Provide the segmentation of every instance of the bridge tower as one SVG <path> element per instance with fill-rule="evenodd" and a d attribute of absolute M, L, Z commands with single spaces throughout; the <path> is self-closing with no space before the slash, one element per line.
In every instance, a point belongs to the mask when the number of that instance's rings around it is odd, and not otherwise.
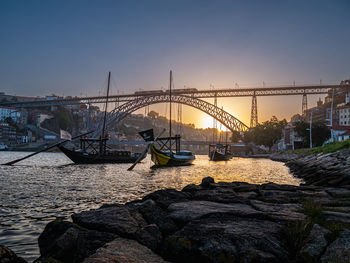
<path fill-rule="evenodd" d="M 256 127 L 258 123 L 258 119 L 257 102 L 257 98 L 255 92 L 256 91 L 254 91 L 252 99 L 251 114 L 250 128 Z"/>
<path fill-rule="evenodd" d="M 302 115 L 305 115 L 305 113 L 308 107 L 307 106 L 307 95 L 308 94 L 304 93 L 302 99 Z"/>
<path fill-rule="evenodd" d="M 217 140 L 217 121 L 214 117 L 213 119 L 213 142 L 214 144 Z M 217 94 L 215 91 L 214 98 L 214 105 L 216 109 L 217 106 Z"/>

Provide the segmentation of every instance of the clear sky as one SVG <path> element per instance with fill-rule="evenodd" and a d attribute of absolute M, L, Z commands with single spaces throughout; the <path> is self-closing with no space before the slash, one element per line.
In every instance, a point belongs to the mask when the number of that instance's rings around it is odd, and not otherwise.
<path fill-rule="evenodd" d="M 35 0 L 0 0 L 0 90 L 10 94 L 37 96 L 52 94 L 65 95 L 96 95 L 105 90 L 107 72 L 111 70 L 113 77 L 113 93 L 130 93 L 138 90 L 157 89 L 168 86 L 169 70 L 174 70 L 175 88 L 190 87 L 207 90 L 211 84 L 218 88 L 232 88 L 236 82 L 240 87 L 249 86 L 275 85 L 299 84 L 328 83 L 334 84 L 350 77 L 350 1 L 345 0 L 291 1 L 270 0 L 260 1 L 152 0 L 142 1 L 130 0 L 126 1 L 108 0 L 93 1 Z M 275 115 L 279 118 L 288 118 L 301 111 L 301 97 L 280 97 L 258 98 L 259 121 L 263 121 Z M 219 99 L 218 104 L 249 125 L 251 98 Z M 193 109 L 185 107 L 183 120 L 201 126 L 210 121 L 205 115 Z M 161 114 L 165 114 L 165 106 L 154 106 Z M 309 98 L 309 104 L 313 105 L 318 97 Z"/>

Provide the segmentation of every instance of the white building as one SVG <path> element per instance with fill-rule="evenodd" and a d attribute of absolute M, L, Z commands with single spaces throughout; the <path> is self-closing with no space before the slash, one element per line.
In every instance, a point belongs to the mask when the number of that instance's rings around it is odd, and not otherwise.
<path fill-rule="evenodd" d="M 19 122 L 20 120 L 21 114 L 16 108 L 12 107 L 0 107 L 0 121 L 5 121 L 6 118 L 10 117 L 15 122 Z"/>
<path fill-rule="evenodd" d="M 338 107 L 339 121 L 339 125 L 342 126 L 350 126 L 350 105 L 346 105 L 344 106 Z"/>

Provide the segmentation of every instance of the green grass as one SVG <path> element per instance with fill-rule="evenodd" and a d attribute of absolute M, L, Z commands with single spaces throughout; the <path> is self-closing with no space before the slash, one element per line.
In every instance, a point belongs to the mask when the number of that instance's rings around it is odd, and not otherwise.
<path fill-rule="evenodd" d="M 350 139 L 348 139 L 348 140 L 340 142 L 337 142 L 329 143 L 323 146 L 317 147 L 311 149 L 307 148 L 299 149 L 292 151 L 287 152 L 289 153 L 293 153 L 303 155 L 308 155 L 322 153 L 332 153 L 341 150 L 349 149 L 350 147 Z"/>

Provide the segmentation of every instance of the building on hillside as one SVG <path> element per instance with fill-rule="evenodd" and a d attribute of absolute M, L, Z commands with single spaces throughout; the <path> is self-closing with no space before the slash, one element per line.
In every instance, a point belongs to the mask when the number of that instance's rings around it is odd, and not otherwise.
<path fill-rule="evenodd" d="M 50 113 L 35 110 L 30 113 L 30 117 L 31 123 L 37 125 L 35 126 L 40 126 L 41 123 L 47 119 L 51 119 L 54 118 L 54 115 Z"/>
<path fill-rule="evenodd" d="M 284 127 L 283 132 L 283 136 L 278 146 L 279 150 L 292 150 L 300 148 L 304 147 L 303 146 L 303 139 L 300 137 L 298 135 L 295 130 L 295 127 L 293 122 L 290 122 Z"/>
<path fill-rule="evenodd" d="M 21 112 L 16 109 L 17 108 L 11 107 L 0 106 L 0 121 L 5 121 L 6 118 L 10 118 L 15 122 L 19 122 L 21 117 Z"/>
<path fill-rule="evenodd" d="M 350 126 L 346 126 L 334 125 L 333 128 L 333 135 L 335 140 L 338 141 L 343 141 L 349 139 L 350 130 Z"/>
<path fill-rule="evenodd" d="M 345 105 L 337 108 L 337 110 L 339 121 L 339 125 L 342 126 L 350 126 L 350 105 Z"/>
<path fill-rule="evenodd" d="M 15 144 L 16 142 L 17 137 L 16 136 L 16 129 L 6 122 L 0 121 L 0 141 L 6 144 Z"/>

